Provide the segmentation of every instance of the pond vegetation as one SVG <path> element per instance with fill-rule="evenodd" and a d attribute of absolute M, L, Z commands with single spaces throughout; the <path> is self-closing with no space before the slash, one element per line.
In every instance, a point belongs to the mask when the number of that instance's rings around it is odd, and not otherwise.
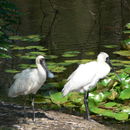
<path fill-rule="evenodd" d="M 17 36 L 11 36 L 10 39 L 13 40 L 20 40 L 25 42 L 20 46 L 12 45 L 10 49 L 13 51 L 17 51 L 19 52 L 15 54 L 15 58 L 25 59 L 26 60 L 30 60 L 35 59 L 36 56 L 40 54 L 40 55 L 44 55 L 47 59 L 48 60 L 47 64 L 49 69 L 50 70 L 55 73 L 56 77 L 55 76 L 55 80 L 52 80 L 47 83 L 41 89 L 39 93 L 36 97 L 35 103 L 40 104 L 44 104 L 42 105 L 44 106 L 40 105 L 40 107 L 48 109 L 62 109 L 60 108 L 68 109 L 72 111 L 76 111 L 81 113 L 85 113 L 85 108 L 83 102 L 83 95 L 79 93 L 73 92 L 68 95 L 69 96 L 63 97 L 61 91 L 65 83 L 65 79 L 61 80 L 62 81 L 57 81 L 60 77 L 60 73 L 62 73 L 66 72 L 68 66 L 78 63 L 85 63 L 91 61 L 90 59 L 84 59 L 80 60 L 78 59 L 76 60 L 72 59 L 71 61 L 70 57 L 75 57 L 81 52 L 75 51 L 68 51 L 64 52 L 62 56 L 65 57 L 65 60 L 61 62 L 55 62 L 58 57 L 59 56 L 52 55 L 48 55 L 47 53 L 47 49 L 42 46 L 36 45 L 32 45 L 31 47 L 31 42 L 37 42 L 41 40 L 40 36 L 36 35 L 32 35 L 30 36 L 23 36 L 25 37 Z M 129 120 L 130 108 L 129 104 L 130 94 L 129 96 L 130 90 L 130 70 L 129 66 L 130 62 L 129 60 L 124 61 L 122 60 L 117 60 L 113 59 L 112 62 L 116 69 L 116 66 L 120 66 L 124 67 L 122 69 L 118 70 L 117 71 L 118 74 L 121 80 L 120 82 L 119 78 L 113 73 L 110 73 L 107 78 L 104 79 L 99 82 L 96 89 L 90 93 L 89 100 L 90 100 L 89 104 L 89 108 L 92 113 L 98 114 L 101 116 L 103 116 L 116 119 L 117 120 L 122 120 L 124 121 Z M 20 71 L 29 67 L 35 67 L 35 65 L 33 64 L 17 64 L 18 68 L 13 70 L 12 69 L 4 70 L 8 73 L 16 73 Z M 90 52 L 90 54 L 94 54 L 92 53 Z M 27 42 L 28 44 L 25 43 Z M 24 55 L 23 53 L 24 50 Z"/>
<path fill-rule="evenodd" d="M 13 69 L 9 68 L 4 71 L 7 73 L 12 73 L 14 74 L 20 72 L 20 71 L 29 67 L 33 68 L 36 65 L 30 61 L 34 60 L 37 55 L 44 55 L 47 60 L 47 65 L 50 70 L 56 75 L 54 80 L 50 80 L 44 85 L 36 96 L 36 100 L 35 103 L 39 104 L 40 107 L 44 109 L 55 109 L 57 110 L 63 108 L 72 111 L 83 113 L 85 112 L 85 107 L 83 101 L 83 95 L 79 93 L 73 92 L 69 94 L 65 97 L 63 97 L 61 91 L 65 83 L 64 73 L 66 73 L 68 68 L 73 65 L 77 65 L 77 63 L 85 63 L 90 61 L 93 59 L 78 59 L 77 56 L 81 53 L 77 50 L 73 51 L 66 51 L 61 55 L 65 59 L 62 61 L 57 60 L 60 56 L 48 54 L 48 49 L 43 46 L 39 45 L 39 43 L 45 36 L 35 35 L 21 36 L 17 35 L 11 36 L 9 35 L 8 31 L 12 31 L 12 25 L 17 23 L 19 19 L 19 15 L 22 15 L 17 10 L 15 6 L 7 1 L 3 0 L 4 1 L 0 1 L 0 5 L 2 8 L 0 14 L 3 14 L 0 20 L 0 29 L 1 27 L 0 36 L 0 49 L 2 52 L 0 55 L 1 58 L 8 58 L 25 59 L 21 64 L 17 64 L 17 68 Z M 114 52 L 113 53 L 118 55 L 125 56 L 126 60 L 121 60 L 113 59 L 111 60 L 120 78 L 120 80 L 116 74 L 111 72 L 106 78 L 97 83 L 97 87 L 90 93 L 89 98 L 89 108 L 92 113 L 102 116 L 115 119 L 121 121 L 128 121 L 130 113 L 130 100 L 129 102 L 130 96 L 130 53 L 129 49 L 130 43 L 130 30 L 129 32 L 130 26 L 130 22 L 126 26 L 127 30 L 123 33 L 128 35 L 128 39 L 122 41 L 121 46 L 128 50 L 122 50 Z M 107 45 L 106 48 L 116 48 L 118 45 Z M 86 55 L 95 55 L 95 52 L 85 52 Z M 13 51 L 13 55 L 8 53 Z M 20 41 L 21 44 L 15 44 Z"/>

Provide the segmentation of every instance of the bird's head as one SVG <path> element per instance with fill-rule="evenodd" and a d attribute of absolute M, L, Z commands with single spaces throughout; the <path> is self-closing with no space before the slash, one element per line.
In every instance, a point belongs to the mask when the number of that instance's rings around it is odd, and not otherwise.
<path fill-rule="evenodd" d="M 120 82 L 121 80 L 121 79 L 118 74 L 117 74 L 110 61 L 109 56 L 108 54 L 104 52 L 100 52 L 98 56 L 97 57 L 97 61 L 100 62 L 105 62 L 111 67 L 111 71 L 113 71 L 116 75 L 118 78 Z"/>
<path fill-rule="evenodd" d="M 104 52 L 100 52 L 97 57 L 97 61 L 101 62 L 105 62 L 106 60 L 107 58 L 108 60 L 109 56 L 108 54 Z"/>
<path fill-rule="evenodd" d="M 46 71 L 47 77 L 52 78 L 54 77 L 54 74 L 48 70 L 47 66 L 45 62 L 45 57 L 41 55 L 40 55 L 36 57 L 36 62 L 37 66 L 38 64 L 42 66 L 42 68 Z"/>
<path fill-rule="evenodd" d="M 98 56 L 97 57 L 97 61 L 100 62 L 106 62 L 112 69 L 112 65 L 110 61 L 109 56 L 108 54 L 104 52 L 100 52 Z"/>
<path fill-rule="evenodd" d="M 36 57 L 36 64 L 42 64 L 40 63 L 45 62 L 45 57 L 41 55 L 40 55 Z"/>

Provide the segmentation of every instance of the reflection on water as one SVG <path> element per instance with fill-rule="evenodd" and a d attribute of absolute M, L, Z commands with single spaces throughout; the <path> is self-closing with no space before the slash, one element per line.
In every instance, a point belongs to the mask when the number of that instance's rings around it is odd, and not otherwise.
<path fill-rule="evenodd" d="M 51 5 L 52 4 L 58 11 L 55 22 L 52 29 L 51 34 L 49 38 L 51 39 L 48 45 L 46 45 L 52 53 L 59 55 L 63 52 L 67 50 L 91 51 L 93 51 L 97 53 L 100 51 L 104 51 L 104 49 L 105 48 L 101 45 L 108 44 L 118 44 L 121 38 L 121 31 L 122 21 L 121 14 L 118 13 L 121 11 L 121 7 L 118 5 L 116 1 L 114 2 L 106 2 L 102 3 L 100 2 L 98 3 L 94 1 L 78 1 L 80 0 L 75 1 L 71 0 L 72 1 L 62 1 L 56 0 L 56 1 L 50 4 L 47 0 L 43 1 L 35 1 L 29 0 L 17 1 L 15 0 L 15 2 L 22 12 L 26 13 L 25 14 L 22 18 L 22 22 L 19 28 L 19 31 L 23 34 L 21 35 L 36 34 L 40 34 L 41 30 L 41 26 L 42 28 L 42 34 L 46 36 L 50 26 L 53 19 L 54 13 L 54 11 Z M 42 20 L 44 11 L 45 15 L 44 21 Z M 81 57 L 86 57 L 86 55 L 81 55 Z M 106 51 L 108 52 L 110 50 L 105 50 Z"/>

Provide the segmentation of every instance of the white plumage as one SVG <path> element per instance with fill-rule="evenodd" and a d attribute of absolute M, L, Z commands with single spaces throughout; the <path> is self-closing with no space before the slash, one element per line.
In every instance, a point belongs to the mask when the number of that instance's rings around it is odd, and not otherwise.
<path fill-rule="evenodd" d="M 109 63 L 109 58 L 108 54 L 104 53 L 106 52 L 101 52 L 97 57 L 97 61 L 93 61 L 88 63 L 79 65 L 79 67 L 71 74 L 67 80 L 68 81 L 64 86 L 63 91 L 62 89 L 63 95 L 64 96 L 66 96 L 69 92 L 73 91 L 77 91 L 86 93 L 87 92 L 93 88 L 94 88 L 96 84 L 99 80 L 103 78 L 110 72 L 111 66 L 110 61 Z"/>
<path fill-rule="evenodd" d="M 10 97 L 16 97 L 20 95 L 25 95 L 29 94 L 33 93 L 31 94 L 36 94 L 36 93 L 44 83 L 46 80 L 47 75 L 46 72 L 45 68 L 41 65 L 40 60 L 44 59 L 44 57 L 43 56 L 39 56 L 36 58 L 36 62 L 37 68 L 35 69 L 28 69 L 24 70 L 20 73 L 16 74 L 14 77 L 15 81 L 11 87 L 10 87 L 8 95 Z"/>
<path fill-rule="evenodd" d="M 45 58 L 43 56 L 39 55 L 40 56 L 36 57 L 36 64 L 37 68 L 33 69 L 26 69 L 22 71 L 22 72 L 15 75 L 14 78 L 15 80 L 11 87 L 9 89 L 8 96 L 11 97 L 16 97 L 20 95 L 35 94 L 36 94 L 38 90 L 39 90 L 46 80 L 47 76 L 51 78 L 52 78 L 55 76 L 49 71 L 48 70 L 45 63 Z M 34 112 L 34 98 L 32 101 L 33 110 Z"/>

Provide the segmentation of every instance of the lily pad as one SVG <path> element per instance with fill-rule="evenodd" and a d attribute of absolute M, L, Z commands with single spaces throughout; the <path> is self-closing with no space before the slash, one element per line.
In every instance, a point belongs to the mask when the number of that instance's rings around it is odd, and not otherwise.
<path fill-rule="evenodd" d="M 63 52 L 65 53 L 61 56 L 66 57 L 74 57 L 76 56 L 81 52 L 77 51 L 66 51 L 68 52 Z"/>
<path fill-rule="evenodd" d="M 17 35 L 13 36 L 10 36 L 9 39 L 12 40 L 21 40 L 23 38 L 21 36 Z"/>
<path fill-rule="evenodd" d="M 45 53 L 44 52 L 36 51 L 31 51 L 33 52 L 29 52 L 24 55 L 37 55 L 35 56 L 39 55 L 43 55 L 44 57 Z"/>
<path fill-rule="evenodd" d="M 120 51 L 116 51 L 112 53 L 117 54 L 118 54 L 118 55 L 130 57 L 130 51 L 122 50 Z"/>
<path fill-rule="evenodd" d="M 128 113 L 124 112 L 120 112 L 115 114 L 115 119 L 118 120 L 128 120 Z"/>
<path fill-rule="evenodd" d="M 80 94 L 76 92 L 72 92 L 74 93 L 71 93 L 71 95 L 68 95 L 68 100 L 70 100 L 72 102 L 80 104 L 83 104 L 83 95 L 78 95 Z"/>
<path fill-rule="evenodd" d="M 35 59 L 36 57 L 36 56 L 24 55 L 19 58 L 26 59 Z"/>
<path fill-rule="evenodd" d="M 118 96 L 118 93 L 113 89 L 111 89 L 111 94 L 108 98 L 108 99 L 113 100 Z"/>
<path fill-rule="evenodd" d="M 125 60 L 120 60 L 121 63 L 126 64 L 130 64 L 130 60 L 124 61 Z"/>
<path fill-rule="evenodd" d="M 18 73 L 19 71 L 15 69 L 6 69 L 5 72 L 8 73 Z"/>
<path fill-rule="evenodd" d="M 117 48 L 119 46 L 117 45 L 104 45 L 105 48 Z"/>
<path fill-rule="evenodd" d="M 117 103 L 115 102 L 109 102 L 104 105 L 106 107 L 112 107 L 117 105 Z"/>
<path fill-rule="evenodd" d="M 49 49 L 47 49 L 42 46 L 27 46 L 24 48 L 28 50 L 29 49 L 36 49 L 41 51 L 45 51 Z"/>
<path fill-rule="evenodd" d="M 95 55 L 95 52 L 90 52 L 92 51 L 88 52 L 85 52 L 85 54 L 91 56 L 91 55 Z"/>
<path fill-rule="evenodd" d="M 130 99 L 130 88 L 127 88 L 121 92 L 119 98 L 123 100 L 128 99 Z"/>
<path fill-rule="evenodd" d="M 77 63 L 80 61 L 78 60 L 65 60 L 64 62 L 68 64 L 72 64 Z"/>
<path fill-rule="evenodd" d="M 41 40 L 41 37 L 39 35 L 35 35 L 21 36 L 18 35 L 14 36 L 10 36 L 9 39 L 12 40 L 18 40 L 28 42 L 37 42 Z"/>
<path fill-rule="evenodd" d="M 6 54 L 4 54 L 0 53 L 0 58 L 12 58 L 12 57 Z"/>
<path fill-rule="evenodd" d="M 10 49 L 15 50 L 24 50 L 25 48 L 26 47 L 18 46 L 12 46 L 12 48 Z"/>
<path fill-rule="evenodd" d="M 123 107 L 122 108 L 122 112 L 124 112 L 130 114 L 130 107 L 129 106 L 125 106 Z"/>
<path fill-rule="evenodd" d="M 58 64 L 48 64 L 49 71 L 50 70 L 53 72 L 59 73 L 64 71 L 65 70 L 67 69 L 63 66 L 59 66 Z"/>
<path fill-rule="evenodd" d="M 92 100 L 97 103 L 104 101 L 107 97 L 111 95 L 111 92 L 103 92 L 105 93 L 101 92 L 97 94 L 92 92 L 93 93 L 89 93 L 89 98 Z"/>
<path fill-rule="evenodd" d="M 58 104 L 65 104 L 63 103 L 67 102 L 68 98 L 66 95 L 64 98 L 61 92 L 56 92 L 50 91 L 50 97 L 53 103 L 60 105 Z"/>
<path fill-rule="evenodd" d="M 90 102 L 89 103 L 89 107 L 91 112 L 104 116 L 114 118 L 117 120 L 128 120 L 128 113 L 124 112 L 114 112 L 111 110 L 102 109 L 97 107 L 95 103 L 92 101 Z"/>
<path fill-rule="evenodd" d="M 53 55 L 46 55 L 46 59 L 57 59 L 58 57 L 59 56 Z"/>
<path fill-rule="evenodd" d="M 126 30 L 122 32 L 125 34 L 130 34 L 130 30 Z"/>
<path fill-rule="evenodd" d="M 128 23 L 124 26 L 127 27 L 129 30 L 130 28 L 130 23 Z"/>
<path fill-rule="evenodd" d="M 19 64 L 18 66 L 22 69 L 31 68 L 35 68 L 37 66 L 34 64 Z"/>
<path fill-rule="evenodd" d="M 125 68 L 124 71 L 125 72 L 128 74 L 130 74 L 130 68 Z"/>

